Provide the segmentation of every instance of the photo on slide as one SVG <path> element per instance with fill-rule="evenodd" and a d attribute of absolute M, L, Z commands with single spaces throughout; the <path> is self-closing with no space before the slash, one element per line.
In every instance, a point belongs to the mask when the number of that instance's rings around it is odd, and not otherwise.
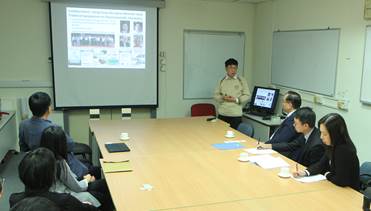
<path fill-rule="evenodd" d="M 125 34 L 130 33 L 130 21 L 120 21 L 120 32 Z"/>
<path fill-rule="evenodd" d="M 120 38 L 120 47 L 131 47 L 131 36 L 123 35 L 121 35 Z"/>
<path fill-rule="evenodd" d="M 142 33 L 143 31 L 143 23 L 141 22 L 134 22 L 134 32 L 137 33 Z"/>

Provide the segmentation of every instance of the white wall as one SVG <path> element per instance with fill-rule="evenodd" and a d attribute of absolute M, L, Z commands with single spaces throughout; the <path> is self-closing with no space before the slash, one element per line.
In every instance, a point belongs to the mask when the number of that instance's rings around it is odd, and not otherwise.
<path fill-rule="evenodd" d="M 166 72 L 159 72 L 159 100 L 158 117 L 180 117 L 189 115 L 191 104 L 199 101 L 182 99 L 183 77 L 183 29 L 193 29 L 246 32 L 245 70 L 240 70 L 251 84 L 252 65 L 253 26 L 254 20 L 254 6 L 249 4 L 215 2 L 198 0 L 166 0 L 166 8 L 159 10 L 159 50 L 165 51 L 167 59 Z M 48 60 L 51 54 L 50 47 L 48 3 L 40 0 L 2 0 L 0 7 L 0 24 L 1 28 L 0 39 L 0 81 L 21 80 L 32 80 L 51 83 L 51 65 Z M 78 141 L 87 142 L 88 136 L 88 110 L 79 110 L 69 112 L 70 133 Z M 36 91 L 44 91 L 52 95 L 52 87 L 35 87 L 33 88 L 0 88 L 0 98 L 8 98 L 27 97 Z M 105 109 L 101 112 L 103 120 L 111 118 L 111 112 L 116 119 L 121 117 L 119 109 Z M 133 109 L 133 118 L 150 118 L 149 109 Z M 220 67 L 220 71 L 224 71 L 224 67 Z"/>
<path fill-rule="evenodd" d="M 256 8 L 256 18 L 254 33 L 255 38 L 254 55 L 254 67 L 253 78 L 254 84 L 265 85 L 269 85 L 271 77 L 270 71 L 272 44 L 272 31 L 277 30 L 320 29 L 329 27 L 341 29 L 339 48 L 339 55 L 337 75 L 336 98 L 345 98 L 350 100 L 349 111 L 343 111 L 312 103 L 312 95 L 307 93 L 301 92 L 306 100 L 303 104 L 313 107 L 319 118 L 325 114 L 331 112 L 337 112 L 343 115 L 347 123 L 350 134 L 357 147 L 359 157 L 361 161 L 371 160 L 371 155 L 369 151 L 371 147 L 371 143 L 368 132 L 371 128 L 367 120 L 371 119 L 371 107 L 363 105 L 359 102 L 360 96 L 360 88 L 362 72 L 365 35 L 365 26 L 371 22 L 363 20 L 363 0 L 276 0 L 260 4 Z"/>

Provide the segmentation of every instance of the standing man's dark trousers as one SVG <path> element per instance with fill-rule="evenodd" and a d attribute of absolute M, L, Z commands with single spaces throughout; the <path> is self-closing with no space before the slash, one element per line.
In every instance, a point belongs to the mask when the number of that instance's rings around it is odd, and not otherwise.
<path fill-rule="evenodd" d="M 218 115 L 218 117 L 219 119 L 224 121 L 230 124 L 230 128 L 231 126 L 232 128 L 237 130 L 237 129 L 239 125 L 242 121 L 242 117 L 232 117 L 220 115 Z"/>

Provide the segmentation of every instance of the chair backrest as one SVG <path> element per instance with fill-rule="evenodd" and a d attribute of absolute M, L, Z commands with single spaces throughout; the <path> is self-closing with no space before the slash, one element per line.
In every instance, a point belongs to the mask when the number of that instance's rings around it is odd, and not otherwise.
<path fill-rule="evenodd" d="M 209 103 L 198 103 L 200 104 L 196 104 L 192 105 L 191 110 L 191 115 L 192 117 L 199 116 L 216 116 L 216 110 L 214 105 Z"/>
<path fill-rule="evenodd" d="M 363 211 L 370 211 L 371 195 L 371 187 L 367 188 L 363 193 L 364 195 L 363 204 Z"/>
<path fill-rule="evenodd" d="M 246 135 L 250 137 L 253 137 L 254 133 L 254 127 L 253 129 L 252 125 L 249 124 L 244 122 L 241 122 L 238 127 L 237 130 Z"/>
<path fill-rule="evenodd" d="M 371 186 L 371 162 L 364 162 L 360 167 L 360 174 L 361 190 L 367 189 L 366 188 Z"/>

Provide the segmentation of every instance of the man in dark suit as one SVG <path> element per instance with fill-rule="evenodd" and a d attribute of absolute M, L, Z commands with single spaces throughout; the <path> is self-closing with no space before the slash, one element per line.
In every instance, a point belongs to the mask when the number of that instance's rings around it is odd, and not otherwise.
<path fill-rule="evenodd" d="M 324 147 L 321 140 L 319 130 L 315 126 L 316 116 L 312 109 L 308 107 L 304 107 L 299 109 L 295 112 L 294 121 L 294 126 L 296 131 L 301 134 L 298 138 L 290 142 L 277 143 L 269 144 L 262 144 L 257 148 L 271 148 L 276 151 L 277 151 L 286 156 L 305 166 L 309 166 L 319 161 L 324 153 Z"/>
<path fill-rule="evenodd" d="M 274 132 L 270 138 L 270 140 L 266 142 L 268 144 L 288 142 L 290 142 L 296 139 L 299 135 L 296 131 L 293 125 L 294 124 L 294 120 L 295 112 L 301 105 L 301 96 L 297 93 L 292 91 L 288 91 L 283 98 L 282 107 L 283 111 L 288 114 L 287 115 L 285 119 L 281 124 L 278 129 Z"/>

